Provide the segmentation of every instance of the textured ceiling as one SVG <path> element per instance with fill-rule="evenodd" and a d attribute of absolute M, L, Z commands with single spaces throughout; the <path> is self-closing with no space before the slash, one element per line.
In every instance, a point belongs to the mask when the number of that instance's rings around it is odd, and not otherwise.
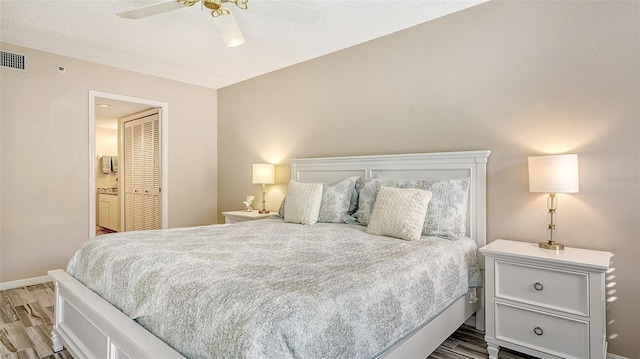
<path fill-rule="evenodd" d="M 434 0 L 286 0 L 292 3 L 313 7 L 319 10 L 321 18 L 314 24 L 305 24 L 237 9 L 232 3 L 224 5 L 233 12 L 246 40 L 244 45 L 233 48 L 226 48 L 208 12 L 198 5 L 136 20 L 119 18 L 116 13 L 160 2 L 139 0 L 119 1 L 97 0 L 0 0 L 0 41 L 152 75 L 216 89 L 352 46 L 482 3 L 487 0 L 452 1 Z"/>

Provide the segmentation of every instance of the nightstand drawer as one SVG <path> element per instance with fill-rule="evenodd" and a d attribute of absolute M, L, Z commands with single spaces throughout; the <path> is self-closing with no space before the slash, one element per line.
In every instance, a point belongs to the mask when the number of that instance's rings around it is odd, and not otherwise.
<path fill-rule="evenodd" d="M 565 358 L 589 358 L 589 323 L 587 322 L 527 309 L 495 302 L 495 338 L 526 347 L 531 349 Z"/>
<path fill-rule="evenodd" d="M 511 300 L 588 317 L 589 315 L 588 274 L 557 269 L 530 266 L 506 261 L 495 260 L 495 297 Z"/>

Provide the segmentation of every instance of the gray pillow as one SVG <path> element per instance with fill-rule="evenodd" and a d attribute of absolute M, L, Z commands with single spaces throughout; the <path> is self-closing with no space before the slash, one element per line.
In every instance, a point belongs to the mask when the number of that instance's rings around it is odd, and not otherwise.
<path fill-rule="evenodd" d="M 386 179 L 361 178 L 356 181 L 356 190 L 358 194 L 358 204 L 357 209 L 352 216 L 360 224 L 365 226 L 369 224 L 370 219 L 374 206 L 377 193 L 383 184 L 389 187 L 394 187 L 391 182 Z"/>
<path fill-rule="evenodd" d="M 318 219 L 318 222 L 332 223 L 344 223 L 343 218 L 348 215 L 349 210 L 351 206 L 352 195 L 355 191 L 355 184 L 358 178 L 357 176 L 353 176 L 341 181 L 323 184 L 323 191 L 320 212 Z"/>
<path fill-rule="evenodd" d="M 368 225 L 375 202 L 377 193 L 381 186 L 400 188 L 417 188 L 432 192 L 433 196 L 429 203 L 422 234 L 430 236 L 436 236 L 449 239 L 456 239 L 465 235 L 466 231 L 465 225 L 468 201 L 468 195 L 470 179 L 466 178 L 427 181 L 421 180 L 405 180 L 379 177 L 374 179 L 368 178 L 360 178 L 355 185 L 359 195 L 357 211 L 353 214 L 353 218 L 362 225 Z"/>
<path fill-rule="evenodd" d="M 418 181 L 417 188 L 433 192 L 433 196 L 429 204 L 423 230 L 423 235 L 436 236 L 449 239 L 455 239 L 465 236 L 466 232 L 465 222 L 467 213 L 470 178 L 453 179 L 433 181 Z"/>
<path fill-rule="evenodd" d="M 285 212 L 286 194 L 282 201 L 278 211 L 278 217 L 284 218 Z"/>

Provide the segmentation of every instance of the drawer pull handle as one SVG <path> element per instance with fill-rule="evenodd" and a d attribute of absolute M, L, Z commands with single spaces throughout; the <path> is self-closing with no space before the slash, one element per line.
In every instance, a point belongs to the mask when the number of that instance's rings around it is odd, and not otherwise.
<path fill-rule="evenodd" d="M 540 282 L 536 282 L 534 285 L 534 289 L 537 291 L 541 291 L 543 290 L 543 286 Z"/>
<path fill-rule="evenodd" d="M 539 327 L 535 327 L 537 328 L 534 328 L 534 333 L 539 336 L 541 336 L 543 334 L 543 330 Z"/>

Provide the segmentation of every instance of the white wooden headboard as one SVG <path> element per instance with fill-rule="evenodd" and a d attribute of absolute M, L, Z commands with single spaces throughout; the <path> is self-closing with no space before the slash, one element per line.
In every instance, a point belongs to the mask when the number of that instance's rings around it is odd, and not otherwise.
<path fill-rule="evenodd" d="M 470 151 L 431 153 L 340 157 L 295 159 L 290 160 L 291 176 L 293 180 L 305 182 L 334 182 L 353 176 L 372 178 L 379 175 L 386 177 L 413 180 L 433 180 L 471 177 L 469 204 L 467 215 L 467 236 L 475 240 L 479 248 L 486 244 L 486 163 L 491 151 L 483 150 L 481 151 Z"/>

